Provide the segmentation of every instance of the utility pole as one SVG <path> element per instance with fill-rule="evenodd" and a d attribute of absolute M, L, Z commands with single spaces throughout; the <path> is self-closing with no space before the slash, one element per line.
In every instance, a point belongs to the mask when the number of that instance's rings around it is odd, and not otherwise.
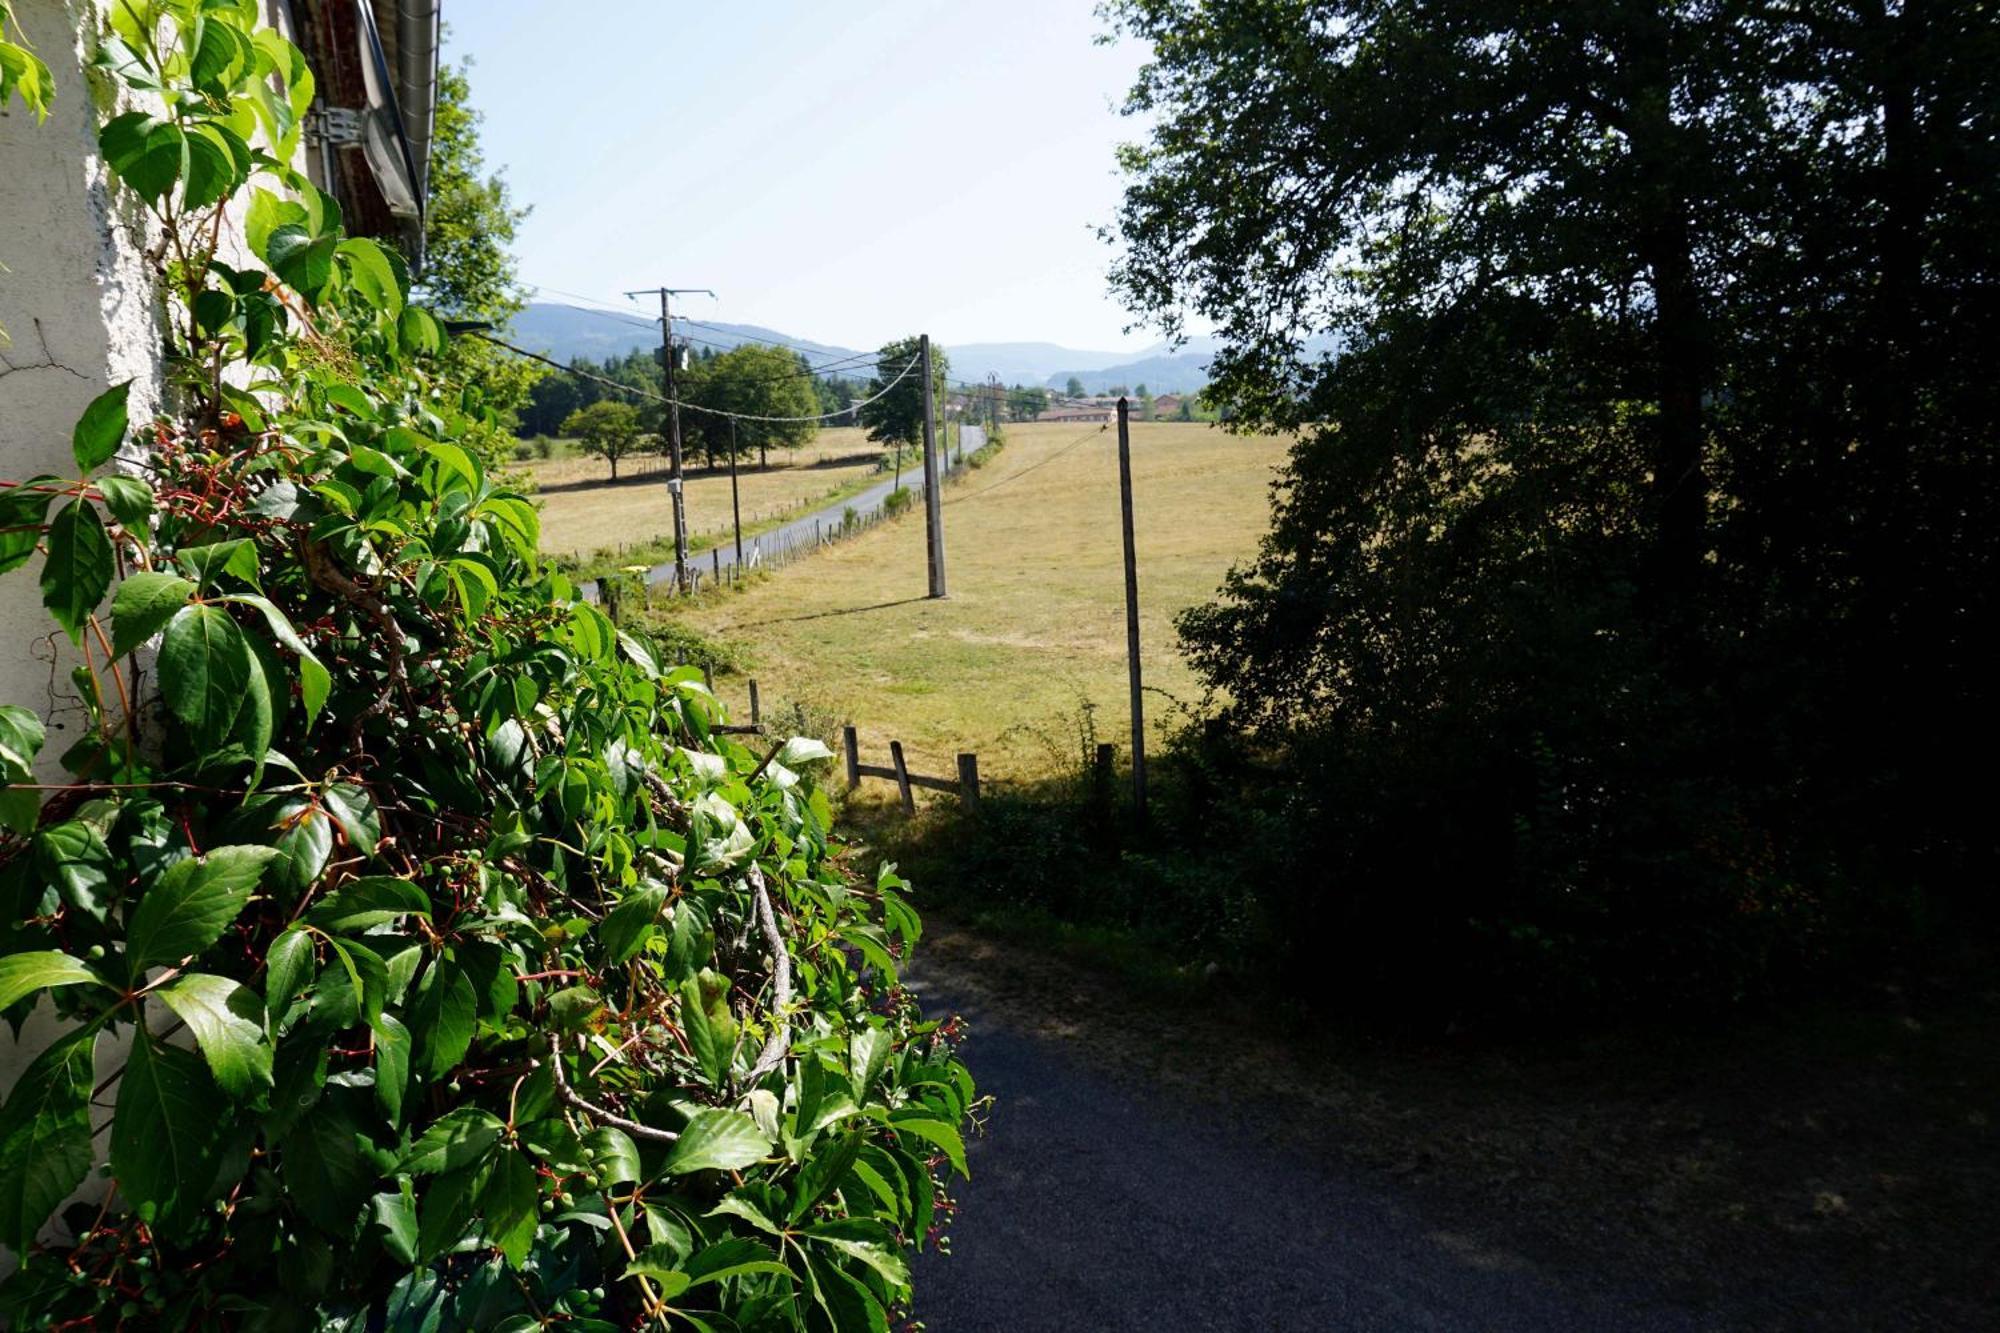
<path fill-rule="evenodd" d="M 743 560 L 741 515 L 737 476 L 737 445 L 736 422 L 733 416 L 730 420 L 731 439 L 730 450 L 730 471 L 732 508 L 735 536 L 735 553 L 736 563 L 740 567 Z"/>
<path fill-rule="evenodd" d="M 945 561 L 941 507 L 941 487 L 942 477 L 936 437 L 934 391 L 931 344 L 929 334 L 922 334 L 920 342 L 923 406 L 923 445 L 929 578 L 929 596 L 934 599 L 946 597 Z"/>
<path fill-rule="evenodd" d="M 670 476 L 668 484 L 672 502 L 675 549 L 676 589 L 684 595 L 689 588 L 682 443 L 675 381 L 676 357 L 671 327 L 670 296 L 680 294 L 704 294 L 715 297 L 709 289 L 674 289 L 663 286 L 656 289 L 642 289 L 624 293 L 630 299 L 657 290 L 661 311 L 663 368 L 663 395 L 666 399 L 669 417 Z"/>
<path fill-rule="evenodd" d="M 1134 806 L 1138 821 L 1143 825 L 1147 818 L 1147 797 L 1143 703 L 1139 649 L 1139 619 L 1127 400 L 1121 395 L 1117 404 L 1118 450 L 1125 586 Z"/>

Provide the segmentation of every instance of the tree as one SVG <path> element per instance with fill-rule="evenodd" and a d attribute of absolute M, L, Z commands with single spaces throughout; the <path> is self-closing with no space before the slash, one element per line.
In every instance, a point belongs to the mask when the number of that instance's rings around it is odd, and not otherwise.
<path fill-rule="evenodd" d="M 699 363 L 698 372 L 683 387 L 685 400 L 716 411 L 766 418 L 801 418 L 817 416 L 824 408 L 807 360 L 793 351 L 761 344 L 745 343 Z M 733 422 L 709 412 L 683 410 L 683 437 L 697 439 L 711 460 L 732 450 L 755 447 L 768 467 L 768 447 L 797 448 L 814 439 L 820 423 L 810 420 Z"/>
<path fill-rule="evenodd" d="M 1071 375 L 1066 382 L 1064 393 L 1067 398 L 1074 399 L 1081 399 L 1085 394 L 1085 387 L 1079 376 Z"/>
<path fill-rule="evenodd" d="M 886 344 L 879 350 L 877 371 L 868 393 L 880 396 L 860 408 L 860 423 L 867 428 L 869 440 L 902 446 L 921 444 L 924 413 L 924 389 L 921 369 L 911 365 L 919 355 L 919 338 L 911 337 Z M 934 346 L 931 353 L 933 380 L 931 388 L 935 401 L 943 402 L 949 367 L 948 357 L 942 349 Z"/>
<path fill-rule="evenodd" d="M 1030 387 L 1018 385 L 1008 391 L 1007 400 L 1009 419 L 1018 422 L 1034 421 L 1048 407 L 1049 395 L 1047 390 L 1038 386 Z"/>
<path fill-rule="evenodd" d="M 1154 397 L 1149 391 L 1146 385 L 1142 383 L 1137 387 L 1136 394 L 1139 410 L 1140 419 L 1148 421 L 1153 419 L 1155 412 L 1155 402 Z"/>
<path fill-rule="evenodd" d="M 1207 398 L 1240 428 L 1299 432 L 1261 556 L 1182 623 L 1193 662 L 1238 714 L 1319 774 L 1321 883 L 1397 882 L 1420 919 L 1370 915 L 1363 937 L 1411 942 L 1362 962 L 1371 983 L 1421 957 L 1526 960 L 1493 941 L 1564 940 L 1544 954 L 1600 981 L 1742 994 L 1830 935 L 1749 866 L 1782 863 L 1818 904 L 1871 902 L 1840 877 L 1868 866 L 1873 888 L 1994 918 L 1954 892 L 1977 853 L 1976 815 L 1933 738 L 1992 728 L 1995 678 L 1978 642 L 2000 585 L 1995 393 L 1977 352 L 2000 333 L 1996 254 L 2000 36 L 1974 6 L 1598 0 L 1549 23 L 1545 6 L 1465 0 L 1116 0 L 1112 22 L 1156 51 L 1128 101 L 1151 135 L 1126 154 L 1115 286 L 1171 337 L 1196 317 L 1220 339 Z M 1427 831 L 1422 886 L 1387 853 L 1397 829 Z M 1423 927 L 1445 920 L 1491 922 L 1484 938 Z"/>
<path fill-rule="evenodd" d="M 617 482 L 619 461 L 638 447 L 642 439 L 639 412 L 627 403 L 605 400 L 593 403 L 571 414 L 563 423 L 563 433 L 577 439 L 585 452 L 605 459 L 609 463 L 611 480 Z"/>
<path fill-rule="evenodd" d="M 487 171 L 479 139 L 480 114 L 470 106 L 470 57 L 458 65 L 439 65 L 425 226 L 425 254 L 420 286 L 424 294 L 447 318 L 487 322 L 503 330 L 527 303 L 511 249 L 518 226 L 531 210 L 513 204 L 503 175 Z M 529 399 L 533 385 L 545 377 L 537 367 L 483 340 L 460 336 L 449 341 L 444 358 L 443 376 L 470 392 L 483 410 L 473 441 L 491 462 L 516 427 L 516 414 Z"/>

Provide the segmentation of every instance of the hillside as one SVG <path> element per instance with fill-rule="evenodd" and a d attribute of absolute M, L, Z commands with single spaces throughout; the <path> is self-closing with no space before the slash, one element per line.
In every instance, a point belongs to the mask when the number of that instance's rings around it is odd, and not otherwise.
<path fill-rule="evenodd" d="M 535 302 L 528 305 L 511 325 L 511 339 L 530 349 L 564 361 L 584 356 L 597 361 L 624 355 L 635 349 L 656 346 L 659 340 L 657 315 L 650 317 L 637 305 L 631 314 L 559 303 Z M 801 349 L 817 359 L 840 359 L 860 354 L 854 349 L 818 342 L 760 326 L 683 319 L 676 315 L 676 335 L 702 346 L 724 350 L 746 343 L 779 343 Z"/>
<path fill-rule="evenodd" d="M 1041 384 L 1060 371 L 1067 375 L 1068 368 L 1079 367 L 1094 370 L 1112 366 L 1131 359 L 1136 354 L 1130 351 L 1087 351 L 1068 348 L 1050 342 L 1004 342 L 1000 343 L 978 343 L 947 346 L 954 378 L 970 382 L 982 382 L 995 375 L 1005 384 Z"/>

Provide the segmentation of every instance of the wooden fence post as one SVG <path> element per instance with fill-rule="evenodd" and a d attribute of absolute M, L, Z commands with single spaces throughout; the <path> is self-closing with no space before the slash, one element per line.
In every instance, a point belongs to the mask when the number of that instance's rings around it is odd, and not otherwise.
<path fill-rule="evenodd" d="M 702 665 L 703 678 L 706 687 L 712 695 L 714 691 L 714 681 L 711 662 L 704 658 Z"/>
<path fill-rule="evenodd" d="M 759 686 L 754 678 L 748 681 L 750 720 L 752 726 L 759 726 L 761 721 L 760 709 Z"/>
<path fill-rule="evenodd" d="M 980 790 L 976 753 L 959 753 L 957 757 L 958 773 L 962 802 L 967 810 L 976 812 L 980 805 Z"/>
<path fill-rule="evenodd" d="M 893 766 L 905 815 L 914 816 L 914 798 L 901 742 L 893 739 L 890 743 Z"/>
<path fill-rule="evenodd" d="M 857 733 L 855 726 L 845 725 L 843 729 L 843 742 L 845 751 L 847 782 L 849 791 L 859 787 L 860 780 Z"/>

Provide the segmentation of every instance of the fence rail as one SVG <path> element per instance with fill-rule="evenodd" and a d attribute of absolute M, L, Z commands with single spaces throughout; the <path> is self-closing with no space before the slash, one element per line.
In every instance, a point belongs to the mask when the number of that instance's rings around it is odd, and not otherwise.
<path fill-rule="evenodd" d="M 848 789 L 852 790 L 858 787 L 864 777 L 896 782 L 905 815 L 915 814 L 914 787 L 958 795 L 967 810 L 977 811 L 980 801 L 980 783 L 976 753 L 964 752 L 957 754 L 957 777 L 947 778 L 910 773 L 900 739 L 890 741 L 891 762 L 889 766 L 863 764 L 860 759 L 857 729 L 849 724 L 842 729 Z"/>

